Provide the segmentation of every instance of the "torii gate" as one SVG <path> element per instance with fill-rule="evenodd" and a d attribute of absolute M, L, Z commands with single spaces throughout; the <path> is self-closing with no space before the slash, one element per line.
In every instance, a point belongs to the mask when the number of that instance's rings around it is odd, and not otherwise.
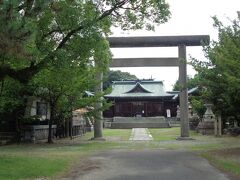
<path fill-rule="evenodd" d="M 186 50 L 186 46 L 196 46 L 205 45 L 209 44 L 210 39 L 209 35 L 196 35 L 192 36 L 155 36 L 133 37 L 109 37 L 108 40 L 111 48 L 123 48 L 146 47 L 174 47 L 172 46 L 178 47 L 178 57 L 168 58 L 113 58 L 112 62 L 109 67 L 175 67 L 179 67 L 179 83 L 182 88 L 180 92 L 180 111 L 181 133 L 181 137 L 179 138 L 185 139 L 189 138 L 189 131 L 188 108 L 188 101 L 187 78 L 187 69 Z M 102 121 L 97 121 L 94 128 L 101 131 L 95 135 L 94 133 L 94 138 L 102 138 Z M 99 84 L 96 88 L 96 92 L 102 91 L 102 84 Z M 96 79 L 102 80 L 102 75 L 98 75 Z M 97 106 L 101 106 L 100 102 Z M 99 116 L 103 115 L 100 112 Z"/>

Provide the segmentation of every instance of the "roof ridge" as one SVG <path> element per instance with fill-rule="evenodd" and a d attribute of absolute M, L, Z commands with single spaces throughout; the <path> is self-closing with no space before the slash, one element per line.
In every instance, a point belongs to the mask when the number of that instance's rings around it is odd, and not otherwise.
<path fill-rule="evenodd" d="M 124 93 L 132 93 L 137 87 L 141 87 L 139 88 L 145 93 L 154 93 L 148 90 L 144 87 L 142 86 L 140 82 L 137 82 L 133 88 L 126 92 Z"/>
<path fill-rule="evenodd" d="M 122 84 L 137 83 L 141 83 L 139 84 L 144 83 L 162 83 L 163 85 L 163 81 L 158 80 L 160 81 L 154 81 L 142 80 L 138 81 L 140 80 L 128 80 L 130 81 L 126 80 L 128 81 L 125 80 L 123 81 L 112 81 L 114 85 L 115 84 Z"/>

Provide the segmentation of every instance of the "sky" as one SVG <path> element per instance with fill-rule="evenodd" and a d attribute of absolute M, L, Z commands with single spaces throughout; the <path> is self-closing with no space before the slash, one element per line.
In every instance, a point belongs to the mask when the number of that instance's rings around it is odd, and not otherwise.
<path fill-rule="evenodd" d="M 240 0 L 165 0 L 170 4 L 171 18 L 167 23 L 157 26 L 154 31 L 146 31 L 142 30 L 136 31 L 122 31 L 118 29 L 113 29 L 113 36 L 160 36 L 183 35 L 210 35 L 210 40 L 217 40 L 217 30 L 213 26 L 213 21 L 211 17 L 216 15 L 224 24 L 229 24 L 231 19 L 235 19 L 237 16 L 237 11 L 240 11 Z M 165 90 L 170 91 L 178 78 L 178 67 L 134 67 L 132 68 L 111 68 L 111 70 L 120 70 L 125 72 L 129 72 L 135 75 L 140 79 L 147 79 L 152 78 L 156 80 L 160 80 L 164 82 Z M 164 48 L 161 47 L 157 48 L 111 48 L 114 58 L 127 58 L 140 57 L 178 57 L 178 52 L 177 47 L 172 47 Z M 189 62 L 190 56 L 196 58 L 200 60 L 205 60 L 204 54 L 201 47 L 187 47 L 187 59 Z M 189 76 L 193 77 L 196 73 L 192 67 L 188 64 L 187 71 Z"/>

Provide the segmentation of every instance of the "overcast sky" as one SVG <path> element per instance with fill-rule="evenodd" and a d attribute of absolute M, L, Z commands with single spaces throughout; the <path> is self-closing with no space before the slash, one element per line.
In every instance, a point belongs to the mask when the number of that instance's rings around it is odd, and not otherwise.
<path fill-rule="evenodd" d="M 152 36 L 185 35 L 210 35 L 210 38 L 216 40 L 217 38 L 217 31 L 213 27 L 213 21 L 211 17 L 215 15 L 222 21 L 225 23 L 230 23 L 229 18 L 233 19 L 237 17 L 237 11 L 240 11 L 240 0 L 165 0 L 170 4 L 171 18 L 168 22 L 157 27 L 156 28 L 155 32 L 141 31 L 136 31 L 132 32 L 128 31 L 123 32 L 115 29 L 113 36 Z M 164 80 L 165 90 L 172 90 L 172 86 L 178 78 L 178 67 L 142 67 L 137 67 L 135 68 L 112 68 L 112 70 L 119 70 L 132 73 L 136 75 L 139 79 L 146 78 L 153 78 L 156 80 Z M 114 57 L 124 58 L 125 57 L 177 57 L 178 55 L 177 48 L 172 47 L 170 48 L 130 48 L 120 49 L 116 48 L 112 49 Z M 201 47 L 187 47 L 187 59 L 190 55 L 198 59 L 205 59 Z M 188 74 L 192 77 L 196 72 L 188 65 Z"/>

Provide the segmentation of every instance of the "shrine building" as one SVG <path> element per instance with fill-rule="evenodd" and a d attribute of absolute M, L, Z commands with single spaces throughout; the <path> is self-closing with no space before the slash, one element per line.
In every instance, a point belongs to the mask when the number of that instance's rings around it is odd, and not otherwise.
<path fill-rule="evenodd" d="M 105 118 L 122 117 L 155 117 L 159 116 L 166 117 L 176 117 L 177 113 L 177 107 L 179 104 L 178 91 L 165 92 L 164 86 L 162 81 L 155 81 L 151 80 L 122 81 L 114 81 L 112 85 L 112 93 L 105 95 L 106 100 L 113 102 L 113 106 L 111 106 L 108 110 L 104 111 L 103 115 Z"/>

